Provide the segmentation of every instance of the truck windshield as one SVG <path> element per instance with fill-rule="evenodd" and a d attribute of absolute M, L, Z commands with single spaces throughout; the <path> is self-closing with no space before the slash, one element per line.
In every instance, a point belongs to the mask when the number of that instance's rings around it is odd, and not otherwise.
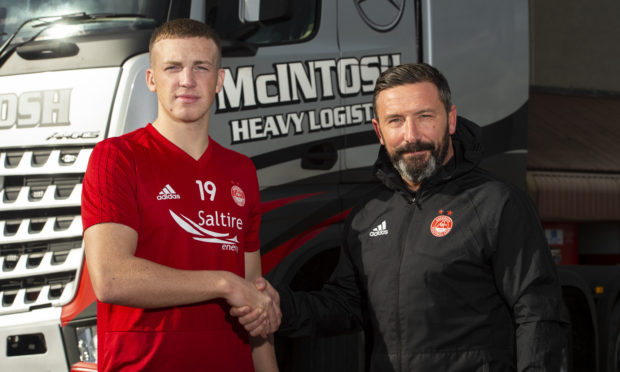
<path fill-rule="evenodd" d="M 3 44 L 13 36 L 12 44 L 24 42 L 36 37 L 38 40 L 97 33 L 104 31 L 118 31 L 140 27 L 152 27 L 164 22 L 169 0 L 23 0 L 0 0 L 0 44 Z"/>

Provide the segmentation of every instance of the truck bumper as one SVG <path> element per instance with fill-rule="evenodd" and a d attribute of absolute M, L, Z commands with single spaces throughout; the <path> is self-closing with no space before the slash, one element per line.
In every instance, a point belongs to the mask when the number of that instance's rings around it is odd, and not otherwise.
<path fill-rule="evenodd" d="M 25 313 L 9 314 L 0 317 L 0 365 L 3 371 L 16 371 L 65 372 L 69 370 L 59 321 L 61 313 L 61 308 L 44 308 Z"/>

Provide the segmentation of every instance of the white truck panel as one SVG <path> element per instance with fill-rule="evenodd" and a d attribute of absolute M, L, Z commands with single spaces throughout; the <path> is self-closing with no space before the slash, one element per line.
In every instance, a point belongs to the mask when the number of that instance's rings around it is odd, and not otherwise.
<path fill-rule="evenodd" d="M 58 322 L 61 312 L 61 308 L 48 308 L 25 313 L 11 314 L 0 316 L 0 348 L 3 352 L 0 355 L 0 370 L 4 372 L 67 372 L 67 366 L 60 328 Z M 8 357 L 5 353 L 9 336 L 16 335 L 29 334 L 31 333 L 40 333 L 44 336 L 47 350 L 45 353 L 35 355 L 13 356 Z"/>
<path fill-rule="evenodd" d="M 107 125 L 120 68 L 100 68 L 93 69 L 47 72 L 33 74 L 25 78 L 20 75 L 0 77 L 0 135 L 4 147 L 21 147 L 71 144 L 94 144 L 102 139 Z M 68 113 L 68 121 L 63 119 Z"/>

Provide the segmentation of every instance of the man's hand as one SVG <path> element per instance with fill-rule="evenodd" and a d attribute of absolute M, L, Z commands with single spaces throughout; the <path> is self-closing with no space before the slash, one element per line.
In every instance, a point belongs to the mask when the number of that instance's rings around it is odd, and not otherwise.
<path fill-rule="evenodd" d="M 264 338 L 278 330 L 281 323 L 281 319 L 282 315 L 280 307 L 280 297 L 278 293 L 265 278 L 260 277 L 255 280 L 256 289 L 267 295 L 270 299 L 269 305 L 264 308 L 252 308 L 248 306 L 233 306 L 230 311 L 231 315 L 239 318 L 239 323 L 253 336 L 261 335 Z"/>
<path fill-rule="evenodd" d="M 260 277 L 255 280 L 256 288 L 269 296 L 271 300 L 270 307 L 266 309 L 267 311 L 267 315 L 268 323 L 270 327 L 267 332 L 268 334 L 272 334 L 276 332 L 280 326 L 281 322 L 282 315 L 280 305 L 280 298 L 279 294 L 271 284 L 263 277 Z M 249 319 L 244 319 L 240 318 L 240 323 L 242 324 L 249 323 Z"/>
<path fill-rule="evenodd" d="M 223 273 L 226 277 L 227 285 L 223 296 L 231 307 L 235 308 L 242 307 L 249 307 L 254 310 L 260 310 L 261 315 L 265 309 L 270 309 L 272 300 L 270 296 L 257 288 L 256 285 L 234 274 Z"/>

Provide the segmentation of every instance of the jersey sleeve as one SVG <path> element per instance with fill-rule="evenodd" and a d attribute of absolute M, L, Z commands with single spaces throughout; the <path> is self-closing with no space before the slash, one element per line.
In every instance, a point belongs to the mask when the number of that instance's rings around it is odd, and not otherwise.
<path fill-rule="evenodd" d="M 253 163 L 249 161 L 250 165 L 248 169 L 251 186 L 251 201 L 248 227 L 245 238 L 245 246 L 244 250 L 247 252 L 254 252 L 259 250 L 260 246 L 259 230 L 260 226 L 261 218 L 260 195 L 257 177 L 256 169 Z"/>
<path fill-rule="evenodd" d="M 140 218 L 137 204 L 135 162 L 130 150 L 122 145 L 121 139 L 114 138 L 103 141 L 96 145 L 90 157 L 83 183 L 81 211 L 83 227 L 83 231 L 96 224 L 110 222 L 122 224 L 130 227 L 137 231 L 140 224 Z"/>

